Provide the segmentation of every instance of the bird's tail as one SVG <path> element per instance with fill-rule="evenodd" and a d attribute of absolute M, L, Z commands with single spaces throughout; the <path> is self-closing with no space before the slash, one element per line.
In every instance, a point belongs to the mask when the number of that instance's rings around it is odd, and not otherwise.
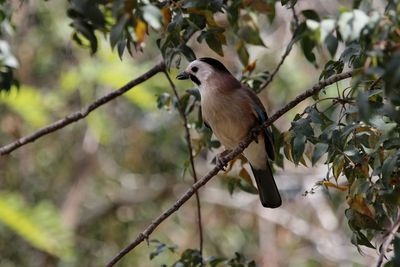
<path fill-rule="evenodd" d="M 263 206 L 269 208 L 276 208 L 281 206 L 282 202 L 281 197 L 275 182 L 272 172 L 271 168 L 268 162 L 267 163 L 266 169 L 257 169 L 252 167 L 253 172 L 259 193 L 260 200 Z"/>

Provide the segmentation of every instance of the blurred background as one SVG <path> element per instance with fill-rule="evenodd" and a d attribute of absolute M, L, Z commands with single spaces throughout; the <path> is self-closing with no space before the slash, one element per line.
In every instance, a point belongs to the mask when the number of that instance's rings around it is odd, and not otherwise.
<path fill-rule="evenodd" d="M 188 169 L 188 155 L 181 118 L 173 104 L 157 108 L 157 100 L 165 94 L 172 94 L 164 75 L 160 74 L 92 113 L 85 119 L 18 149 L 9 156 L 0 158 L 0 267 L 27 266 L 102 266 L 131 241 L 157 216 L 171 205 L 189 187 L 193 180 Z M 298 167 L 284 161 L 285 169 L 276 168 L 276 179 L 285 203 L 281 208 L 272 210 L 262 208 L 256 195 L 237 189 L 230 195 L 228 176 L 238 176 L 236 167 L 227 175 L 221 173 L 200 190 L 204 235 L 204 254 L 231 257 L 236 250 L 260 266 L 369 266 L 376 261 L 377 253 L 364 247 L 361 254 L 350 242 L 350 232 L 344 216 L 345 205 L 344 194 L 337 190 L 326 191 L 322 187 L 314 188 L 315 183 L 323 179 L 326 171 L 322 164 L 312 168 Z M 133 58 L 127 55 L 121 61 L 116 52 L 111 51 L 108 41 L 100 36 L 99 52 L 93 57 L 89 51 L 77 46 L 71 39 L 72 32 L 64 1 L 30 1 L 20 5 L 15 0 L 13 19 L 16 29 L 10 43 L 20 65 L 17 75 L 22 86 L 0 94 L 0 143 L 5 145 L 79 109 L 143 73 L 162 59 L 154 41 L 147 36 L 145 52 L 136 52 Z M 151 260 L 149 256 L 155 248 L 154 243 L 143 243 L 123 259 L 118 266 L 157 266 L 174 263 L 184 248 L 198 248 L 198 232 L 194 197 L 161 225 L 150 237 L 168 245 L 177 244 L 176 252 L 166 251 Z M 296 46 L 273 82 L 260 96 L 270 114 L 315 83 L 320 70 L 305 61 Z M 257 18 L 265 48 L 249 46 L 250 61 L 256 60 L 258 70 L 272 70 L 280 59 L 291 37 L 290 25 L 291 11 L 277 4 L 275 21 L 271 26 L 265 16 Z M 243 70 L 232 46 L 224 46 L 225 57 L 221 58 L 205 46 L 193 42 L 197 57 L 208 56 L 220 59 L 238 78 Z M 339 6 L 346 6 L 347 1 L 299 1 L 297 8 L 304 9 L 310 6 L 328 16 L 337 14 Z M 213 168 L 212 159 L 222 148 L 209 151 L 203 149 L 196 155 L 195 162 L 199 178 Z M 306 108 L 306 101 L 276 122 L 275 126 L 282 132 L 287 131 L 295 114 Z M 173 79 L 182 94 L 194 85 Z M 171 77 L 175 77 L 179 70 L 171 68 Z M 196 139 L 196 130 L 192 128 L 192 137 Z M 381 2 L 377 1 L 377 8 L 382 8 Z M 194 113 L 191 122 L 197 119 Z"/>

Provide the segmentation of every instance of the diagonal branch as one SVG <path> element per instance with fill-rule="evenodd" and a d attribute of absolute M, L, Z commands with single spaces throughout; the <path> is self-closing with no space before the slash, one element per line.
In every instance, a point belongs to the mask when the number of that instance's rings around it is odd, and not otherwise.
<path fill-rule="evenodd" d="M 353 76 L 358 71 L 349 71 L 331 77 L 325 80 L 321 81 L 305 92 L 299 95 L 294 99 L 274 114 L 261 126 L 254 128 L 251 132 L 238 146 L 238 147 L 231 151 L 225 156 L 220 158 L 218 163 L 210 172 L 195 183 L 181 196 L 176 201 L 170 208 L 165 211 L 150 223 L 145 230 L 140 233 L 137 238 L 117 254 L 105 267 L 112 267 L 121 259 L 138 245 L 148 238 L 151 233 L 165 220 L 174 213 L 189 199 L 194 195 L 197 190 L 203 186 L 217 174 L 228 162 L 232 160 L 244 151 L 244 150 L 258 135 L 261 130 L 270 126 L 275 121 L 297 105 L 309 97 L 319 93 L 324 88 L 329 85 Z"/>
<path fill-rule="evenodd" d="M 261 91 L 267 87 L 272 81 L 276 75 L 279 71 L 284 62 L 289 55 L 292 49 L 294 44 L 297 40 L 297 34 L 299 26 L 299 20 L 293 5 L 291 8 L 296 27 L 293 34 L 291 39 L 286 48 L 286 49 L 279 62 L 268 78 L 260 87 L 259 91 Z"/>
<path fill-rule="evenodd" d="M 83 108 L 79 111 L 74 112 L 63 118 L 49 125 L 42 128 L 27 136 L 21 138 L 7 145 L 0 147 L 0 156 L 9 154 L 20 147 L 25 145 L 38 139 L 46 135 L 56 131 L 68 125 L 84 118 L 95 109 L 123 94 L 137 85 L 144 82 L 156 74 L 165 70 L 165 66 L 164 62 L 160 62 L 148 71 L 142 75 L 135 79 L 129 82 L 120 88 L 98 99 L 91 104 Z"/>
<path fill-rule="evenodd" d="M 383 262 L 383 260 L 390 244 L 391 243 L 400 227 L 400 208 L 398 208 L 398 215 L 396 220 L 393 224 L 389 231 L 387 232 L 380 250 L 380 254 L 377 262 L 376 267 L 381 267 Z"/>
<path fill-rule="evenodd" d="M 193 175 L 194 182 L 195 184 L 198 180 L 195 167 L 193 153 L 193 148 L 189 129 L 188 124 L 187 116 L 183 108 L 180 103 L 180 98 L 175 85 L 171 79 L 167 71 L 164 72 L 169 82 L 175 96 L 177 100 L 178 109 L 183 121 L 185 132 L 185 137 L 188 149 L 190 163 Z M 199 249 L 201 256 L 203 249 L 203 229 L 202 224 L 201 207 L 199 195 L 198 191 L 195 192 L 197 211 L 197 215 L 199 234 Z"/>

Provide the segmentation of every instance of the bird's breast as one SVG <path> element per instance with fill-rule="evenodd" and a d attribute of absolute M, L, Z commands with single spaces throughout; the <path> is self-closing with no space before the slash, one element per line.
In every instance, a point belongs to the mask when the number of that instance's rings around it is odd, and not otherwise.
<path fill-rule="evenodd" d="M 201 96 L 202 98 L 201 102 L 203 115 L 204 120 L 209 124 L 218 140 L 228 149 L 233 149 L 246 137 L 252 125 L 254 125 L 254 118 L 251 113 L 241 99 L 237 99 L 234 94 L 225 94 L 212 92 L 205 93 L 203 92 Z"/>

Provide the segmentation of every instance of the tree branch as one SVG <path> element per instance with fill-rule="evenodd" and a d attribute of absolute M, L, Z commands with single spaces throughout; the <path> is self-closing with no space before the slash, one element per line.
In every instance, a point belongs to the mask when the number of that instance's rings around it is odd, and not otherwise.
<path fill-rule="evenodd" d="M 152 77 L 156 74 L 165 70 L 165 66 L 164 62 L 160 62 L 148 71 L 142 75 L 135 79 L 129 82 L 120 88 L 96 100 L 91 104 L 83 108 L 79 111 L 74 112 L 63 118 L 49 125 L 42 128 L 27 136 L 21 138 L 7 145 L 0 147 L 0 156 L 9 154 L 20 147 L 25 145 L 38 139 L 46 135 L 56 131 L 72 123 L 84 118 L 91 112 L 106 103 L 110 101 L 123 94 L 137 85 L 147 80 Z"/>
<path fill-rule="evenodd" d="M 381 267 L 384 258 L 388 248 L 398 230 L 400 226 L 400 207 L 398 210 L 398 215 L 396 220 L 393 224 L 389 231 L 387 233 L 383 243 L 380 250 L 380 254 L 377 262 L 376 267 Z"/>
<path fill-rule="evenodd" d="M 164 72 L 169 82 L 175 96 L 177 100 L 178 109 L 183 121 L 185 132 L 185 137 L 188 149 L 190 163 L 193 175 L 194 182 L 195 184 L 198 180 L 195 167 L 193 153 L 193 149 L 190 132 L 188 125 L 188 121 L 187 116 L 183 108 L 180 103 L 180 98 L 175 85 L 171 79 L 166 69 Z M 199 192 L 196 190 L 195 194 L 197 210 L 197 215 L 199 234 L 199 249 L 201 256 L 203 249 L 203 229 L 202 225 L 201 206 Z"/>
<path fill-rule="evenodd" d="M 146 229 L 139 234 L 136 239 L 117 254 L 105 267 L 111 267 L 137 246 L 145 240 L 147 240 L 150 234 L 165 220 L 172 214 L 178 210 L 185 202 L 193 196 L 198 189 L 206 184 L 210 180 L 230 161 L 243 152 L 244 149 L 257 137 L 259 132 L 264 128 L 268 127 L 275 121 L 286 113 L 291 109 L 309 97 L 318 93 L 324 88 L 329 85 L 353 76 L 357 71 L 349 71 L 331 77 L 318 83 L 308 90 L 298 96 L 274 114 L 261 126 L 256 127 L 251 132 L 237 147 L 219 160 L 218 163 L 210 172 L 195 183 L 181 196 L 177 200 L 170 208 L 165 211 L 149 224 Z"/>
<path fill-rule="evenodd" d="M 296 27 L 296 30 L 295 30 L 289 43 L 288 44 L 284 53 L 281 57 L 281 59 L 266 81 L 261 85 L 259 91 L 261 91 L 267 87 L 272 81 L 280 69 L 286 59 L 290 53 L 296 40 L 297 36 L 297 30 L 299 26 L 299 21 L 295 10 L 293 5 L 291 8 Z"/>

